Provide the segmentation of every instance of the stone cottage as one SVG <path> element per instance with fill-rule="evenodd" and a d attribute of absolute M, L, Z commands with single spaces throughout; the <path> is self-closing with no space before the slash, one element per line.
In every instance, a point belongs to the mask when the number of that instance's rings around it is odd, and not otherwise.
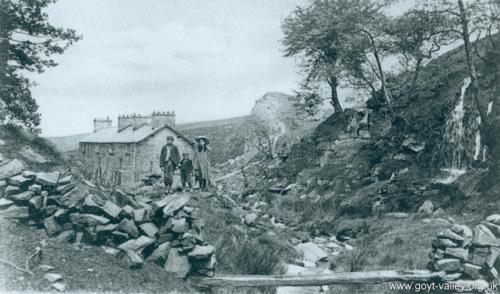
<path fill-rule="evenodd" d="M 193 148 L 193 142 L 184 136 L 175 129 L 175 112 L 153 112 L 150 116 L 136 115 L 119 115 L 117 126 L 112 126 L 112 119 L 94 119 L 94 133 L 80 140 L 79 145 L 80 156 L 93 180 L 108 185 L 133 183 L 148 175 L 155 174 L 161 175 L 159 159 L 162 146 L 166 143 L 166 137 L 170 135 L 176 138 L 174 142 L 179 149 L 180 153 L 189 153 L 192 159 Z"/>

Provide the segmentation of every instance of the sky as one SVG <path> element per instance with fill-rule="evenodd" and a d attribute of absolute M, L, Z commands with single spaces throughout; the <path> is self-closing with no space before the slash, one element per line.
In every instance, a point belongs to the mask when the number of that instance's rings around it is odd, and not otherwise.
<path fill-rule="evenodd" d="M 56 26 L 74 29 L 84 37 L 56 59 L 59 65 L 31 78 L 38 84 L 31 90 L 39 104 L 42 117 L 41 129 L 44 136 L 61 136 L 92 131 L 93 118 L 109 116 L 115 125 L 118 114 L 149 114 L 155 110 L 176 112 L 178 122 L 188 122 L 232 117 L 249 114 L 256 99 L 271 91 L 290 93 L 296 89 L 301 78 L 294 60 L 284 57 L 280 43 L 282 36 L 280 25 L 283 18 L 304 0 L 150 0 L 146 1 L 126 0 L 60 0 L 48 8 L 49 21 Z"/>
<path fill-rule="evenodd" d="M 94 118 L 110 117 L 115 125 L 118 114 L 149 114 L 155 111 L 176 111 L 177 123 L 227 118 L 249 114 L 256 100 L 268 92 L 278 91 L 290 94 L 297 90 L 301 77 L 295 59 L 283 57 L 281 22 L 297 5 L 304 5 L 308 0 L 150 0 L 146 1 L 128 0 L 60 0 L 48 8 L 49 21 L 56 26 L 74 29 L 84 37 L 63 54 L 55 57 L 58 66 L 30 77 L 38 84 L 31 90 L 39 105 L 42 118 L 41 128 L 43 136 L 62 136 L 92 131 Z M 398 3 L 394 11 L 402 10 Z"/>

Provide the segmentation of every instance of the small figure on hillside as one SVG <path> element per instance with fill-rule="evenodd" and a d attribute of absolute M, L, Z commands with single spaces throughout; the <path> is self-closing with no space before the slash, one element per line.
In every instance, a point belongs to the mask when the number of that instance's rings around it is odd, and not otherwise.
<path fill-rule="evenodd" d="M 160 166 L 162 169 L 164 174 L 165 192 L 167 194 L 172 192 L 172 186 L 175 168 L 179 165 L 180 159 L 179 151 L 176 145 L 173 144 L 174 140 L 174 136 L 167 136 L 167 144 L 162 147 L 160 158 Z"/>
<path fill-rule="evenodd" d="M 359 137 L 360 133 L 360 125 L 357 119 L 357 114 L 353 114 L 350 119 L 350 120 L 349 124 L 347 128 L 347 132 L 354 135 L 355 137 Z"/>
<path fill-rule="evenodd" d="M 381 194 L 373 205 L 372 208 L 372 215 L 378 218 L 384 213 L 385 213 L 386 208 L 385 205 L 385 200 L 383 196 Z"/>
<path fill-rule="evenodd" d="M 189 153 L 184 153 L 183 156 L 182 160 L 180 162 L 181 182 L 183 191 L 186 191 L 186 183 L 188 187 L 188 191 L 192 189 L 192 185 L 191 176 L 193 169 L 193 165 L 192 161 L 189 157 Z"/>
<path fill-rule="evenodd" d="M 196 175 L 196 178 L 202 191 L 207 191 L 207 188 L 210 183 L 210 169 L 209 152 L 210 148 L 208 147 L 209 141 L 207 137 L 203 136 L 199 136 L 195 138 L 196 143 L 194 147 L 194 167 Z"/>

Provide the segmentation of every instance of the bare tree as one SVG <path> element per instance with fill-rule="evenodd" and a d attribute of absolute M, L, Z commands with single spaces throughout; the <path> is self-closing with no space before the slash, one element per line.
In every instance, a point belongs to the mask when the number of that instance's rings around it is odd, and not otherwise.
<path fill-rule="evenodd" d="M 255 148 L 268 159 L 272 160 L 274 157 L 274 141 L 272 135 L 272 129 L 262 120 L 251 115 L 244 124 L 244 131 L 247 137 L 246 142 Z"/>

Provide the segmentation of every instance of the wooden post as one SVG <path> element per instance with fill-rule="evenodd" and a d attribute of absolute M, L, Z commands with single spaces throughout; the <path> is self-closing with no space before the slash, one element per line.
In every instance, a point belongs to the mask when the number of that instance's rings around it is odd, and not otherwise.
<path fill-rule="evenodd" d="M 221 276 L 210 278 L 204 278 L 199 281 L 199 285 L 203 287 L 271 287 L 294 286 L 316 286 L 342 284 L 379 284 L 389 282 L 425 282 L 439 280 L 445 276 L 445 272 L 433 272 L 426 270 L 415 270 L 413 271 L 382 271 L 360 272 L 348 272 L 336 273 L 325 275 L 310 275 L 288 276 L 271 276 L 259 275 L 237 276 Z"/>

